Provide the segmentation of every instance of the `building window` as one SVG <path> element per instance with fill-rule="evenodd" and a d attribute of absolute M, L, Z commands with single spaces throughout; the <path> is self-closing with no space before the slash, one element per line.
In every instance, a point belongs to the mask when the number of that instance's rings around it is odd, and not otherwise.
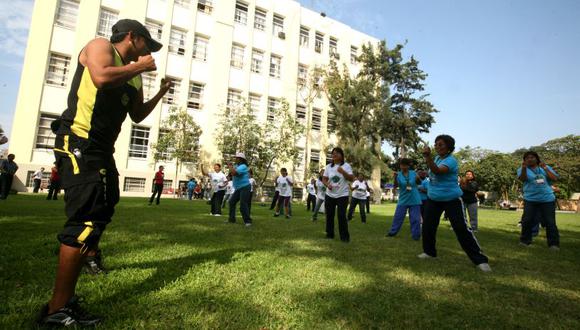
<path fill-rule="evenodd" d="M 123 191 L 126 192 L 144 192 L 145 190 L 145 186 L 146 180 L 145 178 L 125 177 L 124 182 L 124 186 Z"/>
<path fill-rule="evenodd" d="M 209 39 L 205 37 L 200 35 L 196 35 L 194 40 L 193 57 L 195 59 L 197 59 L 203 61 L 207 61 L 207 55 L 208 49 Z"/>
<path fill-rule="evenodd" d="M 302 26 L 300 28 L 300 46 L 307 48 L 309 47 L 309 28 Z"/>
<path fill-rule="evenodd" d="M 312 117 L 312 130 L 319 131 L 320 131 L 321 127 L 321 110 L 317 108 L 313 108 Z"/>
<path fill-rule="evenodd" d="M 198 0 L 198 6 L 197 4 L 198 11 L 209 15 L 212 13 L 213 8 L 213 4 L 211 0 Z"/>
<path fill-rule="evenodd" d="M 55 20 L 55 25 L 63 27 L 69 29 L 74 29 L 76 25 L 77 18 L 79 5 L 77 1 L 67 0 L 60 0 L 58 4 L 57 12 Z"/>
<path fill-rule="evenodd" d="M 297 105 L 296 108 L 296 118 L 297 122 L 301 123 L 302 125 L 306 125 L 306 107 L 302 105 Z"/>
<path fill-rule="evenodd" d="M 316 32 L 315 37 L 315 51 L 318 53 L 322 53 L 323 49 L 324 40 L 324 36 L 322 33 L 318 32 Z"/>
<path fill-rule="evenodd" d="M 53 149 L 55 145 L 55 136 L 52 131 L 50 126 L 53 121 L 59 118 L 59 116 L 50 114 L 41 114 L 37 130 L 36 141 L 35 148 L 40 149 Z"/>
<path fill-rule="evenodd" d="M 329 55 L 338 59 L 339 58 L 338 53 L 338 49 L 337 51 L 338 45 L 338 41 L 336 38 L 332 37 L 330 37 L 329 44 Z"/>
<path fill-rule="evenodd" d="M 258 113 L 259 113 L 261 104 L 261 96 L 256 94 L 252 94 L 252 92 L 249 96 L 249 107 L 250 113 L 248 114 L 255 115 Z"/>
<path fill-rule="evenodd" d="M 317 165 L 320 163 L 320 150 L 312 149 L 311 150 L 310 159 L 310 163 Z"/>
<path fill-rule="evenodd" d="M 147 153 L 148 149 L 150 128 L 143 126 L 133 125 L 131 132 L 131 137 L 129 149 L 129 157 L 140 158 L 147 158 Z"/>
<path fill-rule="evenodd" d="M 277 78 L 279 79 L 281 75 L 280 76 L 281 68 L 281 62 L 282 58 L 279 56 L 273 54 L 271 55 L 270 68 L 270 77 Z"/>
<path fill-rule="evenodd" d="M 259 50 L 253 49 L 252 56 L 251 71 L 255 73 L 260 74 L 262 73 L 264 52 L 263 52 Z"/>
<path fill-rule="evenodd" d="M 245 3 L 240 1 L 236 1 L 235 12 L 234 21 L 239 24 L 243 25 L 247 25 L 248 7 L 249 6 Z"/>
<path fill-rule="evenodd" d="M 268 121 L 273 122 L 274 121 L 276 112 L 279 106 L 279 100 L 275 98 L 269 97 L 268 100 L 267 119 Z"/>
<path fill-rule="evenodd" d="M 178 28 L 172 27 L 170 35 L 169 46 L 169 53 L 181 55 L 184 55 L 185 51 L 186 33 L 186 31 Z"/>
<path fill-rule="evenodd" d="M 240 105 L 241 101 L 241 92 L 237 90 L 231 89 L 228 90 L 227 101 L 226 106 L 227 110 L 231 110 L 236 108 Z"/>
<path fill-rule="evenodd" d="M 188 101 L 187 105 L 188 109 L 200 110 L 202 107 L 202 102 L 204 89 L 204 85 L 199 83 L 191 82 L 190 81 L 190 85 L 188 95 Z"/>
<path fill-rule="evenodd" d="M 178 103 L 179 101 L 179 92 L 181 81 L 182 80 L 178 78 L 166 77 L 171 80 L 171 84 L 169 89 L 167 93 L 165 95 L 163 99 L 163 102 L 169 105 L 174 105 Z"/>
<path fill-rule="evenodd" d="M 357 56 L 358 58 L 358 48 L 354 46 L 351 46 L 350 57 L 350 63 L 354 65 L 358 63 Z"/>
<path fill-rule="evenodd" d="M 257 30 L 264 31 L 266 26 L 266 11 L 262 9 L 256 8 L 255 11 L 254 28 Z"/>
<path fill-rule="evenodd" d="M 303 64 L 299 64 L 298 69 L 298 81 L 300 84 L 304 84 L 307 80 L 308 70 L 308 66 L 307 66 Z"/>
<path fill-rule="evenodd" d="M 147 72 L 142 74 L 142 81 L 144 97 L 144 100 L 148 100 L 152 98 L 154 96 L 155 90 L 156 73 L 152 72 Z"/>
<path fill-rule="evenodd" d="M 334 132 L 336 125 L 336 118 L 335 113 L 329 110 L 327 113 L 327 130 L 328 134 L 332 134 L 330 133 Z"/>
<path fill-rule="evenodd" d="M 174 3 L 179 6 L 185 8 L 189 8 L 191 3 L 191 0 L 175 0 Z"/>
<path fill-rule="evenodd" d="M 172 188 L 172 180 L 163 180 L 163 185 L 162 194 L 163 192 L 164 191 L 170 191 Z"/>
<path fill-rule="evenodd" d="M 145 25 L 150 34 L 151 34 L 152 38 L 161 43 L 162 37 L 163 24 L 161 24 L 161 23 L 151 20 L 147 19 L 145 22 Z"/>
<path fill-rule="evenodd" d="M 274 14 L 273 19 L 273 35 L 278 37 L 282 39 L 285 39 L 284 30 L 284 19 L 281 15 Z"/>
<path fill-rule="evenodd" d="M 45 81 L 47 85 L 58 86 L 62 87 L 66 86 L 66 81 L 67 77 L 68 69 L 70 65 L 70 57 L 68 56 L 55 53 L 51 53 L 50 55 L 47 73 Z"/>
<path fill-rule="evenodd" d="M 97 36 L 103 37 L 109 39 L 112 34 L 112 27 L 118 20 L 118 13 L 101 7 L 99 18 L 99 22 L 97 32 Z"/>
<path fill-rule="evenodd" d="M 329 164 L 333 162 L 332 153 L 330 149 L 326 154 L 326 163 Z"/>
<path fill-rule="evenodd" d="M 244 46 L 237 44 L 233 44 L 232 46 L 231 59 L 231 66 L 240 70 L 243 66 L 244 50 Z"/>

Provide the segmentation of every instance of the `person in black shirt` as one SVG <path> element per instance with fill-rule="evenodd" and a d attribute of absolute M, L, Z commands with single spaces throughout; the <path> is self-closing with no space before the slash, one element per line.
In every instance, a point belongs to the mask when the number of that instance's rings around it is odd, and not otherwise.
<path fill-rule="evenodd" d="M 460 181 L 460 185 L 463 192 L 462 199 L 464 206 L 464 214 L 467 213 L 469 214 L 469 218 L 470 224 L 472 231 L 476 232 L 478 229 L 478 221 L 477 212 L 478 207 L 477 198 L 476 194 L 479 189 L 478 183 L 475 180 L 475 176 L 472 170 L 467 170 L 465 175 Z"/>

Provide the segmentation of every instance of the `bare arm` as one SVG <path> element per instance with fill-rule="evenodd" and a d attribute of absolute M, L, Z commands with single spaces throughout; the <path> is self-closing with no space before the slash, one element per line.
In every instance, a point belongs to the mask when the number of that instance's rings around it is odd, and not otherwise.
<path fill-rule="evenodd" d="M 342 167 L 343 166 L 339 166 L 337 170 L 340 173 L 349 181 L 353 182 L 355 178 L 354 174 L 347 173 Z"/>
<path fill-rule="evenodd" d="M 122 85 L 134 77 L 144 72 L 157 70 L 152 55 L 139 57 L 138 61 L 121 66 L 115 66 L 114 50 L 112 44 L 107 39 L 97 38 L 88 43 L 84 50 L 81 52 L 80 61 L 89 71 L 92 81 L 97 89 L 103 89 L 117 87 Z"/>
<path fill-rule="evenodd" d="M 134 122 L 138 123 L 145 119 L 155 108 L 159 102 L 169 89 L 172 83 L 164 78 L 161 82 L 161 86 L 159 90 L 155 96 L 147 102 L 143 102 L 144 100 L 142 87 L 139 91 L 139 95 L 133 104 L 133 106 L 129 114 L 131 118 Z"/>
<path fill-rule="evenodd" d="M 449 168 L 445 165 L 439 166 L 436 165 L 431 155 L 431 150 L 429 147 L 425 147 L 423 151 L 423 155 L 425 159 L 427 165 L 432 172 L 436 174 L 444 174 L 449 172 Z"/>
<path fill-rule="evenodd" d="M 547 167 L 544 163 L 540 163 L 540 166 L 543 168 L 547 175 L 550 180 L 553 181 L 553 182 L 558 180 L 558 178 L 556 174 Z"/>
<path fill-rule="evenodd" d="M 519 177 L 518 177 L 520 181 L 525 182 L 527 179 L 527 167 L 525 162 L 523 162 L 521 168 L 521 172 Z"/>

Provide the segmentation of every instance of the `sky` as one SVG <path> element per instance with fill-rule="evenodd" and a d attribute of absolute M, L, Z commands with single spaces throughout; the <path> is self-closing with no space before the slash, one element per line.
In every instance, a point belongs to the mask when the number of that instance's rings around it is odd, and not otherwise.
<path fill-rule="evenodd" d="M 438 134 L 450 134 L 455 138 L 457 147 L 474 146 L 506 152 L 543 143 L 551 139 L 571 134 L 580 134 L 580 1 L 574 0 L 371 0 L 299 0 L 302 5 L 316 11 L 325 12 L 328 16 L 376 38 L 387 41 L 388 46 L 407 42 L 403 53 L 419 60 L 421 69 L 429 75 L 426 81 L 426 93 L 431 94 L 428 98 L 439 111 L 430 132 L 422 137 L 431 142 Z M 0 1 L 0 124 L 6 131 L 10 132 L 32 8 L 33 0 Z"/>

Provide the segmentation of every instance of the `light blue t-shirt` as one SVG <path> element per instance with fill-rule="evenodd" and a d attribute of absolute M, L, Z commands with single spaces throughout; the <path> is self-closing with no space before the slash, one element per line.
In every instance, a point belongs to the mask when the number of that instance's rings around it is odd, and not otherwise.
<path fill-rule="evenodd" d="M 398 172 L 397 178 L 399 190 L 399 194 L 398 205 L 406 205 L 408 206 L 421 205 L 421 199 L 417 188 L 416 179 L 417 175 L 415 171 L 409 169 L 407 178 L 404 176 L 402 171 Z"/>
<path fill-rule="evenodd" d="M 250 185 L 249 174 L 249 169 L 247 165 L 243 164 L 236 166 L 236 174 L 233 178 L 233 185 L 235 190 L 239 189 L 246 186 Z"/>
<path fill-rule="evenodd" d="M 187 185 L 188 190 L 194 190 L 196 186 L 196 182 L 194 181 L 189 181 Z"/>
<path fill-rule="evenodd" d="M 545 170 L 539 166 L 534 169 L 527 168 L 527 180 L 523 184 L 523 196 L 524 200 L 534 202 L 552 202 L 556 199 L 548 176 Z M 517 176 L 520 177 L 522 168 L 520 167 L 517 171 Z M 547 166 L 549 170 L 558 176 L 558 175 L 551 167 Z"/>
<path fill-rule="evenodd" d="M 458 183 L 458 164 L 456 159 L 450 154 L 443 158 L 436 156 L 434 160 L 437 167 L 445 166 L 449 169 L 447 173 L 443 174 L 436 174 L 429 170 L 429 180 L 428 198 L 435 201 L 450 201 L 458 198 L 463 195 L 463 193 Z"/>
<path fill-rule="evenodd" d="M 429 183 L 429 178 L 425 178 L 419 186 L 419 187 L 423 188 L 425 192 L 422 192 L 420 189 L 419 192 L 422 202 L 423 201 L 428 199 L 427 191 L 428 193 Z"/>

